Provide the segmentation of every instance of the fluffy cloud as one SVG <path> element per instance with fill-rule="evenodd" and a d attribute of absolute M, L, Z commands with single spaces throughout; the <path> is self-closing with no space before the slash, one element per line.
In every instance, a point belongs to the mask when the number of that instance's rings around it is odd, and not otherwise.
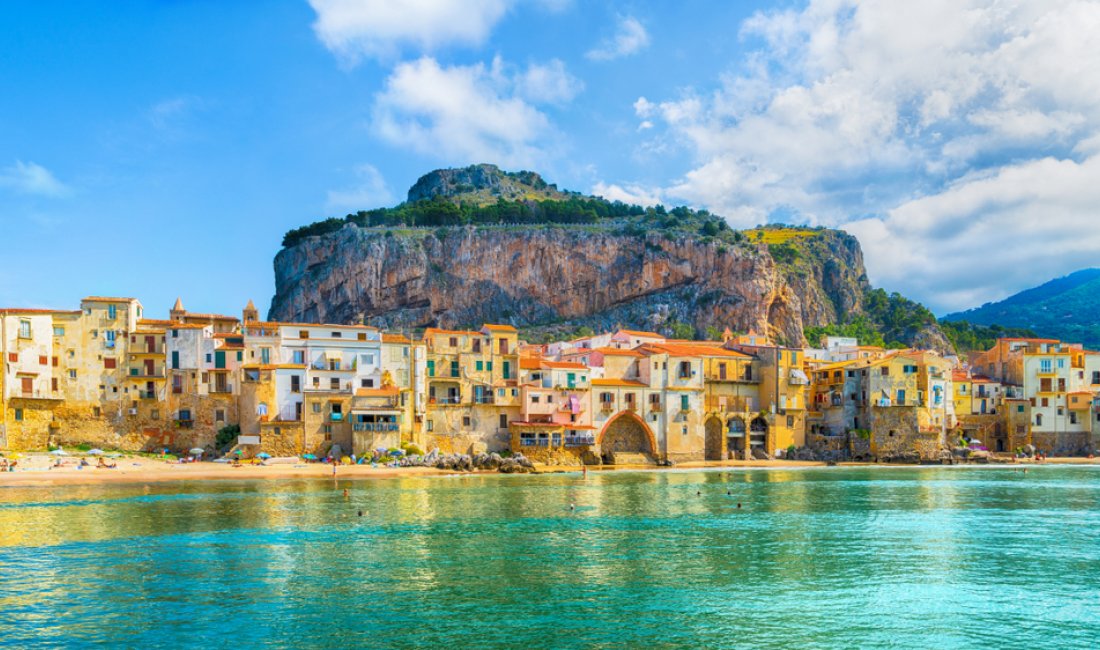
<path fill-rule="evenodd" d="M 474 45 L 482 43 L 509 8 L 510 0 L 404 0 L 400 2 L 389 0 L 309 0 L 318 17 L 312 28 L 327 48 L 351 64 L 363 57 L 391 57 L 408 46 L 427 52 L 451 44 Z"/>
<path fill-rule="evenodd" d="M 692 92 L 662 101 L 639 98 L 634 107 L 641 127 L 656 123 L 664 128 L 645 129 L 664 142 L 671 138 L 696 158 L 693 167 L 663 192 L 727 215 L 736 226 L 748 226 L 782 215 L 810 223 L 848 227 L 862 236 L 872 280 L 911 294 L 940 309 L 968 306 L 1096 262 L 1070 252 L 1097 243 L 1085 235 L 1093 218 L 1086 206 L 1096 204 L 1087 173 L 1098 173 L 1094 156 L 1100 145 L 1100 52 L 1094 37 L 1100 30 L 1100 4 L 1083 0 L 1022 0 L 1000 3 L 954 0 L 901 3 L 878 0 L 811 0 L 804 9 L 759 13 L 743 24 L 740 38 L 759 47 L 711 93 Z M 854 215 L 877 215 L 852 223 Z"/>
<path fill-rule="evenodd" d="M 326 207 L 333 210 L 353 210 L 372 209 L 378 207 L 390 205 L 393 200 L 393 196 L 381 173 L 373 165 L 367 164 L 356 166 L 354 171 L 355 183 L 350 187 L 338 190 L 330 190 L 327 195 Z"/>
<path fill-rule="evenodd" d="M 629 204 L 647 207 L 663 203 L 660 194 L 642 186 L 630 184 L 623 186 L 616 184 L 607 184 L 603 182 L 598 182 L 592 187 L 591 195 L 602 197 L 609 201 L 619 201 Z"/>
<path fill-rule="evenodd" d="M 649 45 L 649 36 L 644 26 L 635 18 L 628 16 L 619 17 L 615 34 L 602 42 L 599 46 L 587 52 L 585 57 L 597 61 L 606 61 L 629 56 L 642 50 Z"/>
<path fill-rule="evenodd" d="M 17 161 L 13 164 L 0 169 L 0 187 L 9 189 L 19 193 L 51 197 L 63 196 L 69 192 L 69 188 L 61 182 L 47 169 L 33 162 Z"/>
<path fill-rule="evenodd" d="M 558 60 L 544 66 L 533 65 L 523 70 L 507 65 L 498 56 L 491 65 L 445 66 L 428 56 L 418 60 L 399 64 L 386 81 L 383 91 L 377 95 L 373 113 L 373 128 L 377 134 L 394 145 L 408 147 L 420 153 L 444 160 L 451 164 L 492 161 L 511 166 L 531 166 L 545 158 L 553 130 L 547 116 L 537 104 L 567 102 L 580 88 L 579 83 L 570 76 Z"/>
<path fill-rule="evenodd" d="M 584 87 L 583 83 L 567 71 L 562 61 L 554 59 L 546 64 L 532 64 L 516 78 L 517 91 L 526 98 L 534 102 L 549 103 L 566 103 L 573 99 Z"/>

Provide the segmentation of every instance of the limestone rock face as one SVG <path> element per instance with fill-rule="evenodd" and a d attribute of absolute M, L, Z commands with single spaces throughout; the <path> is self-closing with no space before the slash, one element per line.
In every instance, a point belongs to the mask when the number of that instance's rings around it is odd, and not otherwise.
<path fill-rule="evenodd" d="M 618 326 L 658 330 L 675 321 L 692 324 L 700 334 L 708 327 L 766 333 L 787 344 L 804 345 L 803 327 L 832 324 L 861 311 L 867 284 L 858 240 L 840 231 L 822 231 L 803 246 L 812 263 L 791 267 L 776 263 L 764 244 L 727 244 L 708 237 L 671 237 L 659 232 L 639 234 L 589 226 L 465 227 L 384 230 L 348 225 L 336 232 L 306 239 L 279 252 L 275 259 L 276 292 L 270 311 L 271 319 L 298 322 L 362 323 L 392 329 L 432 326 L 451 328 L 477 326 L 484 322 L 504 322 L 520 327 L 574 327 L 584 325 L 601 332 Z"/>

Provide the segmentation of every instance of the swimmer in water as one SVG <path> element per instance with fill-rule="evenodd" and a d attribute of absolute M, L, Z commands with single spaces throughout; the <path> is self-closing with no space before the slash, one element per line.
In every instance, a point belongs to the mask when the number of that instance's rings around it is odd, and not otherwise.
<path fill-rule="evenodd" d="M 701 491 L 698 491 L 698 489 L 696 495 L 699 496 L 701 495 Z"/>
<path fill-rule="evenodd" d="M 737 509 L 741 509 L 742 508 L 742 504 L 739 502 L 737 505 Z"/>
<path fill-rule="evenodd" d="M 343 491 L 343 497 L 346 499 L 350 497 L 348 488 L 344 488 Z"/>
<path fill-rule="evenodd" d="M 727 490 L 727 496 L 731 496 L 731 491 L 729 490 Z"/>
<path fill-rule="evenodd" d="M 358 516 L 361 517 L 363 516 L 363 511 L 361 510 L 358 511 Z"/>
<path fill-rule="evenodd" d="M 571 503 L 570 505 L 570 509 L 571 511 L 575 511 L 575 504 Z"/>

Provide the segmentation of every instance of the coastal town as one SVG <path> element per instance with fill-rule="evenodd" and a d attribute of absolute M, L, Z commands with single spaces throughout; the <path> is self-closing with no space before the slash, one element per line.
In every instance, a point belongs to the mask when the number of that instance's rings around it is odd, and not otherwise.
<path fill-rule="evenodd" d="M 670 339 L 658 333 L 626 329 L 547 344 L 527 344 L 511 325 L 487 324 L 476 330 L 425 329 L 420 333 L 382 331 L 371 326 L 266 322 L 250 300 L 239 316 L 189 312 L 179 299 L 164 319 L 149 318 L 138 299 L 91 296 L 75 310 L 1 309 L 0 326 L 3 366 L 0 450 L 21 451 L 80 445 L 124 451 L 205 450 L 211 456 L 368 456 L 393 450 L 469 454 L 510 451 L 546 465 L 676 464 L 681 462 L 780 459 L 918 462 L 1041 455 L 1082 456 L 1092 454 L 1100 437 L 1100 355 L 1075 344 L 1048 339 L 1000 339 L 992 349 L 964 359 L 931 351 L 866 346 L 851 338 L 827 337 L 820 348 L 787 347 L 757 333 L 725 333 L 715 341 Z"/>

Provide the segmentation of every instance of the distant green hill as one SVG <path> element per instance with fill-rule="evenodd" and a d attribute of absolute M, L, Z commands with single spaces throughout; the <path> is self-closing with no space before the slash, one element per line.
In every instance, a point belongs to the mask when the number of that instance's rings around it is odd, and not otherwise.
<path fill-rule="evenodd" d="M 1021 292 L 999 302 L 986 304 L 977 308 L 944 316 L 944 321 L 966 321 L 974 324 L 1026 328 L 1032 330 L 1041 336 L 1082 343 L 1087 347 L 1094 348 L 1100 347 L 1100 267 L 1082 270 Z"/>

